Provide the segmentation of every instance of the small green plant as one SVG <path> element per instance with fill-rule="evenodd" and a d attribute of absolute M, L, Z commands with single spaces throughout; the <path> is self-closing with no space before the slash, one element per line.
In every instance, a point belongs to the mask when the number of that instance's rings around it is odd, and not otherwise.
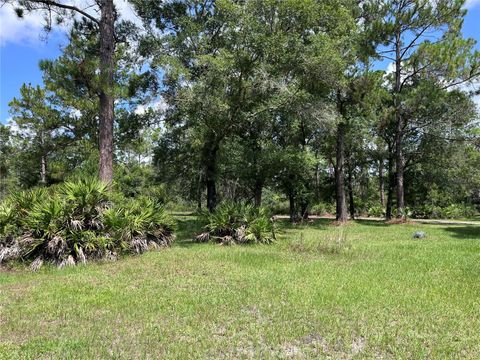
<path fill-rule="evenodd" d="M 213 241 L 221 243 L 225 245 L 248 243 L 272 243 L 275 239 L 275 227 L 273 222 L 270 218 L 266 209 L 262 208 L 256 208 L 250 205 L 234 203 L 224 203 L 217 208 L 215 212 L 211 213 L 205 213 L 201 215 L 207 224 L 205 227 L 206 231 L 196 236 L 196 241 L 202 242 Z"/>

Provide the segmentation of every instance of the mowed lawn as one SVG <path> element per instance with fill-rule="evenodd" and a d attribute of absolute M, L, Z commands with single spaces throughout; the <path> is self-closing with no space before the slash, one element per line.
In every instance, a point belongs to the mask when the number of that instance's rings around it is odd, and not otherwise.
<path fill-rule="evenodd" d="M 421 359 L 480 359 L 480 227 L 411 224 L 395 225 L 364 221 L 348 225 L 343 231 L 321 220 L 306 226 L 282 225 L 278 242 L 273 245 L 238 246 L 228 247 L 210 244 L 195 244 L 189 240 L 199 227 L 192 217 L 180 216 L 179 238 L 172 248 L 110 263 L 96 264 L 61 270 L 47 268 L 35 274 L 21 269 L 0 271 L 0 359 L 57 358 L 68 359 L 89 358 L 147 359 L 242 358 Z M 411 235 L 418 230 L 426 231 L 427 238 L 414 240 Z"/>

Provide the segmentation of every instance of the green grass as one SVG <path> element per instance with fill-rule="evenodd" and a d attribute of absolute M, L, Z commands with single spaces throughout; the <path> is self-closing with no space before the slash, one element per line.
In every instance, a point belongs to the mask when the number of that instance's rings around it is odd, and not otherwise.
<path fill-rule="evenodd" d="M 340 229 L 320 220 L 307 226 L 284 226 L 275 245 L 234 246 L 230 247 L 208 244 L 195 244 L 189 241 L 199 225 L 190 217 L 180 216 L 179 239 L 171 249 L 123 259 L 115 263 L 94 264 L 61 270 L 48 268 L 36 274 L 20 269 L 0 272 L 0 359 L 43 358 L 150 358 L 154 359 L 227 358 L 317 358 L 420 359 L 480 358 L 480 227 L 408 224 L 394 225 L 363 221 L 346 226 L 343 238 Z M 427 239 L 413 240 L 412 233 L 417 230 L 426 231 Z"/>

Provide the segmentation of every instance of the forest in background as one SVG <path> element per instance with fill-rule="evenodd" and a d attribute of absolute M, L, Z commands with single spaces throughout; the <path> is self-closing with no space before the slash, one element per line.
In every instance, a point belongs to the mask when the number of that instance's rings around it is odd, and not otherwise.
<path fill-rule="evenodd" d="M 120 20 L 112 0 L 92 1 L 95 12 L 53 1 L 1 1 L 12 6 L 20 17 L 34 11 L 44 13 L 46 32 L 61 23 L 70 23 L 69 42 L 58 59 L 42 61 L 43 86 L 23 85 L 20 96 L 10 101 L 11 123 L 0 125 L 0 198 L 6 198 L 23 189 L 49 186 L 93 176 L 110 183 L 126 198 L 149 196 L 175 210 L 215 209 L 222 201 L 266 206 L 272 213 L 289 214 L 294 221 L 312 214 L 335 214 L 340 223 L 354 216 L 441 218 L 469 218 L 480 210 L 480 124 L 474 96 L 479 94 L 480 56 L 474 40 L 462 38 L 463 1 L 389 0 L 354 1 L 342 0 L 251 1 L 215 0 L 130 1 L 142 24 Z M 381 64 L 389 64 L 388 70 L 381 70 Z"/>

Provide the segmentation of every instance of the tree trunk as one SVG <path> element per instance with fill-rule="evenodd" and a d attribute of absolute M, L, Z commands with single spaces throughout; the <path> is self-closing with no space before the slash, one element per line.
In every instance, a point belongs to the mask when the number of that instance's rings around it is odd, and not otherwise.
<path fill-rule="evenodd" d="M 393 197 L 394 195 L 395 182 L 396 176 L 393 170 L 394 166 L 393 161 L 393 155 L 392 153 L 389 157 L 388 162 L 388 189 L 387 193 L 386 214 L 386 220 L 391 220 L 392 218 Z"/>
<path fill-rule="evenodd" d="M 40 176 L 40 184 L 43 186 L 45 186 L 47 182 L 46 179 L 47 166 L 46 165 L 46 159 L 45 155 L 42 155 L 41 157 Z"/>
<path fill-rule="evenodd" d="M 316 166 L 315 175 L 315 201 L 316 203 L 320 203 L 320 167 L 319 162 Z M 318 154 L 317 153 L 316 158 L 318 158 Z"/>
<path fill-rule="evenodd" d="M 301 217 L 303 220 L 307 220 L 309 218 L 308 205 L 309 205 L 308 201 L 304 200 L 302 200 L 300 205 Z"/>
<path fill-rule="evenodd" d="M 351 218 L 351 219 L 355 219 L 355 205 L 354 200 L 353 185 L 353 181 L 352 170 L 349 166 L 348 175 L 348 183 L 349 203 L 349 210 Z"/>
<path fill-rule="evenodd" d="M 385 197 L 384 170 L 384 162 L 382 157 L 379 161 L 379 184 L 380 202 L 382 207 L 386 206 L 385 205 Z"/>
<path fill-rule="evenodd" d="M 291 222 L 294 222 L 296 219 L 295 199 L 294 195 L 292 191 L 290 191 L 289 194 L 289 202 L 290 218 Z"/>
<path fill-rule="evenodd" d="M 397 209 L 397 217 L 405 217 L 404 191 L 404 168 L 403 139 L 403 130 L 404 126 L 403 121 L 403 116 L 401 112 L 400 94 L 401 90 L 401 81 L 402 59 L 401 57 L 402 45 L 399 31 L 396 35 L 395 80 L 395 89 L 394 87 L 395 94 L 394 98 L 395 114 L 396 127 L 395 138 L 396 181 Z"/>
<path fill-rule="evenodd" d="M 207 207 L 210 212 L 213 212 L 215 209 L 217 204 L 216 187 L 215 179 L 207 176 L 206 182 L 207 192 Z"/>
<path fill-rule="evenodd" d="M 345 186 L 344 164 L 345 140 L 345 123 L 339 123 L 337 129 L 336 154 L 335 176 L 336 196 L 336 220 L 342 222 L 346 222 L 348 218 L 347 215 L 346 203 Z"/>
<path fill-rule="evenodd" d="M 99 130 L 99 152 L 100 156 L 99 173 L 100 180 L 110 183 L 113 179 L 113 134 L 114 112 L 114 97 L 113 93 L 115 64 L 114 65 L 115 42 L 114 25 L 116 16 L 114 7 L 113 0 L 100 0 L 101 17 L 99 26 L 100 30 L 100 82 L 101 86 L 99 95 L 100 103 Z"/>
<path fill-rule="evenodd" d="M 262 202 L 263 183 L 264 182 L 259 179 L 257 179 L 255 183 L 254 192 L 254 206 L 256 207 L 260 207 Z"/>
<path fill-rule="evenodd" d="M 397 206 L 397 217 L 401 218 L 405 217 L 404 190 L 404 164 L 405 164 L 402 146 L 403 130 L 403 122 L 400 117 L 397 126 L 397 131 L 395 140 L 396 148 L 396 184 Z"/>
<path fill-rule="evenodd" d="M 199 193 L 197 199 L 197 210 L 200 211 L 202 210 L 202 200 L 201 193 Z"/>
<path fill-rule="evenodd" d="M 202 208 L 202 174 L 200 171 L 199 175 L 197 191 L 197 209 L 200 211 Z"/>
<path fill-rule="evenodd" d="M 212 140 L 210 140 L 205 144 L 204 151 L 205 177 L 205 181 L 207 190 L 207 207 L 210 212 L 212 212 L 215 210 L 217 203 L 216 178 L 217 166 L 217 154 L 219 149 L 219 145 Z"/>
<path fill-rule="evenodd" d="M 46 184 L 46 171 L 47 173 L 46 164 L 46 157 L 44 148 L 45 144 L 44 133 L 43 131 L 40 132 L 40 136 L 41 152 L 42 152 L 40 160 L 40 184 L 43 186 L 47 185 Z"/>

